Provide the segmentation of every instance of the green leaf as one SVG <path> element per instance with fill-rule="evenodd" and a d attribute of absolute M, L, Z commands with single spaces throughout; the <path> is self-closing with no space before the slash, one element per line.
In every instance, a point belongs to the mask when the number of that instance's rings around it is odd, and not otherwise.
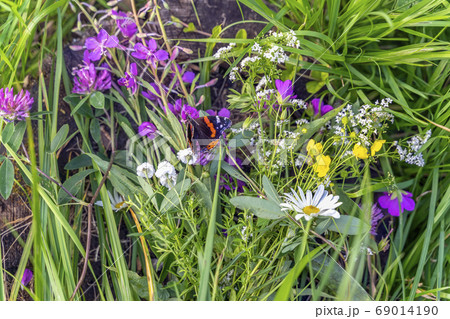
<path fill-rule="evenodd" d="M 311 81 L 306 83 L 306 88 L 307 92 L 313 94 L 319 91 L 326 83 L 322 81 Z"/>
<path fill-rule="evenodd" d="M 14 133 L 9 139 L 7 143 L 11 148 L 14 152 L 17 152 L 23 140 L 24 134 L 26 130 L 26 123 L 27 122 L 24 121 L 20 122 L 15 126 Z"/>
<path fill-rule="evenodd" d="M 76 196 L 80 191 L 84 182 L 84 180 L 87 176 L 96 171 L 97 170 L 91 169 L 87 169 L 89 170 L 82 171 L 72 176 L 63 183 L 64 188 L 68 191 L 74 196 Z M 59 190 L 58 199 L 58 204 L 65 204 L 69 202 L 72 198 L 67 192 L 62 189 Z"/>
<path fill-rule="evenodd" d="M 92 107 L 99 109 L 103 109 L 105 104 L 105 99 L 104 94 L 98 91 L 91 94 L 89 100 Z"/>
<path fill-rule="evenodd" d="M 370 227 L 369 225 L 363 222 L 358 218 L 352 216 L 346 215 L 341 215 L 339 219 L 332 219 L 332 222 L 327 225 L 327 229 L 333 231 L 338 232 L 345 235 L 356 235 L 361 233 L 365 233 L 369 231 Z"/>
<path fill-rule="evenodd" d="M 5 200 L 8 199 L 11 193 L 14 182 L 14 167 L 12 163 L 9 159 L 5 158 L 0 168 L 0 194 Z"/>
<path fill-rule="evenodd" d="M 240 209 L 245 210 L 250 210 L 257 216 L 264 219 L 279 219 L 285 217 L 285 213 L 281 211 L 280 206 L 272 201 L 266 200 L 260 198 L 247 196 L 239 196 L 231 199 L 230 202 L 235 206 Z"/>
<path fill-rule="evenodd" d="M 2 134 L 2 142 L 4 143 L 8 143 L 8 142 L 13 135 L 15 130 L 14 123 L 12 122 L 8 123 L 7 123 L 3 129 Z"/>
<path fill-rule="evenodd" d="M 193 32 L 197 30 L 195 26 L 192 22 L 190 22 L 187 27 L 183 28 L 183 32 L 187 33 L 189 32 Z"/>
<path fill-rule="evenodd" d="M 225 162 L 222 163 L 222 168 L 232 177 L 242 181 L 246 182 L 247 180 L 238 170 L 229 164 Z"/>
<path fill-rule="evenodd" d="M 160 212 L 165 213 L 173 209 L 180 209 L 182 205 L 182 201 L 185 196 L 191 185 L 190 179 L 186 179 L 176 184 L 165 196 L 160 206 Z"/>
<path fill-rule="evenodd" d="M 63 125 L 57 133 L 54 138 L 51 142 L 50 150 L 49 153 L 53 153 L 60 149 L 65 143 L 66 141 L 67 136 L 69 132 L 69 127 L 66 123 L 65 125 Z"/>
<path fill-rule="evenodd" d="M 140 298 L 144 298 L 144 299 L 148 300 L 149 296 L 149 292 L 147 278 L 142 276 L 140 276 L 136 273 L 131 271 L 127 271 L 127 275 L 131 286 Z"/>
<path fill-rule="evenodd" d="M 82 154 L 72 159 L 70 162 L 65 165 L 64 169 L 67 170 L 73 170 L 78 169 L 84 167 L 88 167 L 92 166 L 92 160 L 89 156 L 85 154 Z"/>
<path fill-rule="evenodd" d="M 282 203 L 281 202 L 280 198 L 278 194 L 278 193 L 273 185 L 270 181 L 268 177 L 264 175 L 263 178 L 263 188 L 269 200 L 270 200 L 278 204 Z"/>

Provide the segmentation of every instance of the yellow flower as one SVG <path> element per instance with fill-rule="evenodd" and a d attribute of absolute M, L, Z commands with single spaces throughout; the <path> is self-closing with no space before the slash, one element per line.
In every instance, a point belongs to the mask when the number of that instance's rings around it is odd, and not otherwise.
<path fill-rule="evenodd" d="M 316 162 L 313 167 L 314 171 L 318 174 L 318 177 L 325 177 L 328 172 L 330 168 L 331 159 L 330 156 L 326 156 L 321 154 L 316 157 Z"/>
<path fill-rule="evenodd" d="M 356 133 L 355 132 L 351 132 L 350 135 L 351 138 L 356 138 Z"/>
<path fill-rule="evenodd" d="M 356 158 L 363 159 L 367 159 L 368 157 L 368 151 L 365 147 L 358 144 L 356 144 L 353 149 L 353 154 L 354 154 Z"/>
<path fill-rule="evenodd" d="M 323 149 L 323 147 L 321 143 L 317 143 L 317 145 L 314 140 L 311 139 L 308 143 L 307 146 L 307 151 L 309 155 L 313 156 L 317 156 L 321 154 Z"/>
<path fill-rule="evenodd" d="M 371 147 L 371 156 L 374 156 L 376 152 L 377 152 L 381 149 L 382 145 L 387 141 L 385 140 L 376 140 Z"/>

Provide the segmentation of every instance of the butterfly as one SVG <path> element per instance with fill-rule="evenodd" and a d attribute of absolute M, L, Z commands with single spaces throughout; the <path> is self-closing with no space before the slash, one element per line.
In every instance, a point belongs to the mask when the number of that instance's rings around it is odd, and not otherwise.
<path fill-rule="evenodd" d="M 225 117 L 217 116 L 205 116 L 194 119 L 189 119 L 187 127 L 187 134 L 188 142 L 190 146 L 194 153 L 200 152 L 200 154 L 210 152 L 216 147 L 224 131 L 231 127 L 232 124 L 231 120 Z"/>

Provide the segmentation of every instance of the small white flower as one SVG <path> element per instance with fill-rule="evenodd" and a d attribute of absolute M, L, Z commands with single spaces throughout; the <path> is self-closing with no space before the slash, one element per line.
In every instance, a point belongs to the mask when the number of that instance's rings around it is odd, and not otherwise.
<path fill-rule="evenodd" d="M 177 153 L 177 157 L 181 162 L 185 164 L 192 165 L 196 163 L 198 159 L 198 155 L 194 154 L 191 148 L 186 148 L 188 149 L 181 150 Z"/>
<path fill-rule="evenodd" d="M 150 178 L 154 176 L 155 170 L 152 164 L 145 162 L 137 167 L 137 175 L 141 177 L 145 177 Z"/>
<path fill-rule="evenodd" d="M 112 194 L 108 191 L 107 192 L 110 199 L 111 207 L 113 211 L 118 211 L 128 206 L 122 196 L 118 194 L 118 192 L 114 190 L 114 195 Z M 96 203 L 95 201 L 95 205 L 102 207 L 104 207 L 104 205 L 102 201 L 97 201 Z"/>
<path fill-rule="evenodd" d="M 339 212 L 335 209 L 343 203 L 337 201 L 339 200 L 339 196 L 328 195 L 328 192 L 324 190 L 324 186 L 320 184 L 313 197 L 312 193 L 309 189 L 306 193 L 306 198 L 302 189 L 299 186 L 299 193 L 296 193 L 292 188 L 292 193 L 286 193 L 285 198 L 286 202 L 281 204 L 280 205 L 283 211 L 292 210 L 298 213 L 294 218 L 298 220 L 303 217 L 308 221 L 309 220 L 314 217 L 327 217 L 340 218 Z"/>
<path fill-rule="evenodd" d="M 162 161 L 164 162 L 159 163 L 158 167 L 156 171 L 155 175 L 159 180 L 161 184 L 162 185 L 170 189 L 171 188 L 175 185 L 177 178 L 177 173 L 174 166 L 167 161 Z"/>

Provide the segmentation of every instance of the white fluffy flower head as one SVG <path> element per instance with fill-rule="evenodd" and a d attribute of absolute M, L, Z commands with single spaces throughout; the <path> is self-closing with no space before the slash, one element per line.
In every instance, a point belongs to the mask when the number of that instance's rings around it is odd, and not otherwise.
<path fill-rule="evenodd" d="M 320 185 L 313 196 L 312 192 L 308 190 L 305 195 L 303 191 L 300 187 L 298 188 L 299 192 L 297 194 L 292 188 L 292 193 L 286 193 L 285 198 L 286 202 L 281 204 L 280 205 L 283 211 L 290 210 L 294 211 L 298 213 L 294 218 L 298 220 L 303 217 L 308 221 L 309 220 L 314 217 L 328 217 L 339 218 L 341 214 L 335 209 L 342 204 L 339 200 L 339 196 L 328 195 L 328 191 L 325 191 L 324 186 Z"/>
<path fill-rule="evenodd" d="M 181 150 L 177 153 L 177 157 L 182 163 L 190 165 L 196 164 L 198 160 L 198 156 L 195 154 L 194 153 L 191 148 L 186 148 L 188 149 Z"/>
<path fill-rule="evenodd" d="M 145 162 L 137 167 L 137 175 L 141 177 L 145 177 L 150 178 L 154 176 L 155 170 L 152 164 Z"/>
<path fill-rule="evenodd" d="M 161 184 L 162 185 L 170 189 L 171 188 L 175 185 L 177 178 L 177 173 L 174 166 L 167 161 L 162 161 L 158 166 L 155 175 L 159 180 Z"/>

